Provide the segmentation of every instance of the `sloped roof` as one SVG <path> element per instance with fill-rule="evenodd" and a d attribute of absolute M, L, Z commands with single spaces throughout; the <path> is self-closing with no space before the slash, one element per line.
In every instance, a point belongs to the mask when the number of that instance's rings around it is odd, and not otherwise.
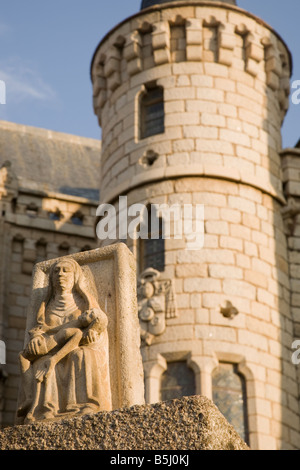
<path fill-rule="evenodd" d="M 21 187 L 51 191 L 94 199 L 99 199 L 100 161 L 101 142 L 97 140 L 65 134 L 48 130 L 31 127 L 4 121 L 0 121 L 0 166 L 6 161 L 11 161 L 12 169 L 18 178 Z"/>

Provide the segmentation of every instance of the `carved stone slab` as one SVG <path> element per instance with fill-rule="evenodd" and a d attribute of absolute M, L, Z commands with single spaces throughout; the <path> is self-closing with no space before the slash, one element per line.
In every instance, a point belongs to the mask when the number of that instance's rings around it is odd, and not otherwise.
<path fill-rule="evenodd" d="M 99 308 L 107 318 L 106 330 L 108 342 L 108 354 L 103 353 L 103 359 L 105 363 L 108 355 L 109 369 L 109 378 L 111 398 L 111 410 L 144 403 L 144 389 L 142 360 L 140 352 L 140 335 L 137 306 L 135 263 L 133 256 L 125 244 L 121 243 L 112 246 L 67 256 L 59 259 L 43 262 L 36 265 L 33 274 L 32 294 L 28 310 L 27 322 L 24 345 L 24 350 L 29 358 L 28 347 L 32 333 L 39 322 L 38 316 L 40 309 L 40 305 L 44 302 L 49 290 L 49 273 L 53 273 L 53 267 L 57 266 L 68 265 L 68 260 L 74 260 L 80 267 L 85 279 L 88 290 L 90 296 L 95 299 Z M 24 399 L 24 391 L 21 385 L 19 397 L 19 407 Z M 78 361 L 86 367 L 84 351 Z M 17 418 L 17 424 L 22 424 L 22 418 Z M 76 383 L 76 362 L 74 375 Z M 97 367 L 97 363 L 92 366 Z"/>

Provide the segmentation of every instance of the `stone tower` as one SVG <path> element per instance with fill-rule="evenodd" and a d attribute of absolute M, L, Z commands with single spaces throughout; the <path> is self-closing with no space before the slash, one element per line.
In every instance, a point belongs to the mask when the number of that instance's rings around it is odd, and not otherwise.
<path fill-rule="evenodd" d="M 140 316 L 147 402 L 153 402 L 184 394 L 201 394 L 213 399 L 227 417 L 254 449 L 291 449 L 299 447 L 299 413 L 297 371 L 291 360 L 291 347 L 293 340 L 293 319 L 291 314 L 289 267 L 286 235 L 281 211 L 285 203 L 281 172 L 281 126 L 289 105 L 289 80 L 292 68 L 290 53 L 279 35 L 260 19 L 236 6 L 236 1 L 175 0 L 171 1 L 143 0 L 140 12 L 124 21 L 106 35 L 96 50 L 92 63 L 92 75 L 95 112 L 102 128 L 101 187 L 101 202 L 113 204 L 118 212 L 120 196 L 127 196 L 128 205 L 142 203 L 149 207 L 154 204 L 204 205 L 204 248 L 196 250 L 187 249 L 187 237 L 148 241 L 127 239 L 127 244 L 136 255 L 140 289 Z"/>

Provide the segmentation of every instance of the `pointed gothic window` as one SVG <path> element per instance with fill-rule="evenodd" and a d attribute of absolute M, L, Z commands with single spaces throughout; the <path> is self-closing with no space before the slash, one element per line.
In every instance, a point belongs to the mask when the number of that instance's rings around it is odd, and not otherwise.
<path fill-rule="evenodd" d="M 220 363 L 219 367 L 215 369 L 212 376 L 213 396 L 213 401 L 227 420 L 236 430 L 243 439 L 249 444 L 248 420 L 247 407 L 246 381 L 243 375 L 239 373 L 236 364 L 224 363 Z"/>
<path fill-rule="evenodd" d="M 161 380 L 160 401 L 166 401 L 187 396 L 192 396 L 196 394 L 195 377 L 193 370 L 188 367 L 186 361 L 180 361 L 176 362 L 172 362 L 168 363 L 167 370 L 163 374 Z"/>
<path fill-rule="evenodd" d="M 36 242 L 36 258 L 35 263 L 38 263 L 46 260 L 47 258 L 47 241 L 43 238 Z"/>
<path fill-rule="evenodd" d="M 159 134 L 164 133 L 164 95 L 163 88 L 155 85 L 147 85 L 145 91 L 142 95 L 140 99 L 140 132 L 141 140 L 151 136 Z"/>

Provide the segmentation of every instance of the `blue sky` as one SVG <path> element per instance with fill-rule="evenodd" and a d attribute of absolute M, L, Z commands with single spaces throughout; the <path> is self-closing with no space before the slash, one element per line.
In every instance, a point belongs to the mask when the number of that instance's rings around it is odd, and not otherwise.
<path fill-rule="evenodd" d="M 90 79 L 90 64 L 95 48 L 103 36 L 120 21 L 139 10 L 141 0 L 111 0 L 107 2 L 102 0 L 53 0 L 49 2 L 38 0 L 10 0 L 1 4 L 0 11 L 0 79 L 6 82 L 7 92 L 6 105 L 0 104 L 0 119 L 87 137 L 100 138 L 101 132 L 92 108 L 92 89 Z M 299 19 L 300 15 L 300 2 L 296 0 L 238 0 L 239 6 L 248 10 L 262 18 L 276 29 L 287 43 L 293 55 L 294 61 L 294 69 L 293 80 L 300 79 L 300 56 L 298 52 L 300 41 Z M 300 107 L 292 104 L 283 128 L 283 146 L 294 146 L 300 137 Z"/>

